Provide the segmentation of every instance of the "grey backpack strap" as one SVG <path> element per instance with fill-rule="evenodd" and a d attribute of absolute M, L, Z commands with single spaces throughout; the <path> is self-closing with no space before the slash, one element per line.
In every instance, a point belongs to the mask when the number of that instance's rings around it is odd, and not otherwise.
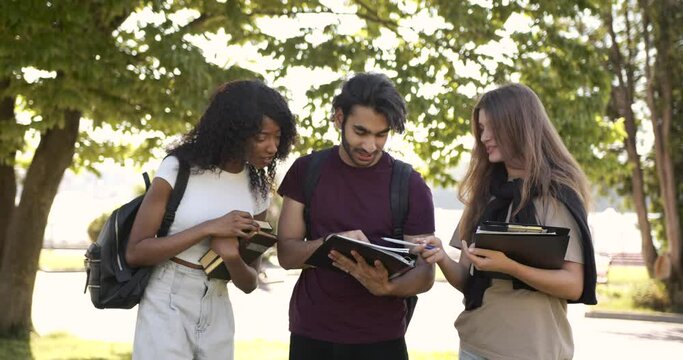
<path fill-rule="evenodd" d="M 314 152 L 313 152 L 307 169 L 304 184 L 304 219 L 306 227 L 306 239 L 311 240 L 310 215 L 310 208 L 312 196 L 320 177 L 320 169 L 322 164 L 331 152 L 333 148 L 323 150 Z"/>

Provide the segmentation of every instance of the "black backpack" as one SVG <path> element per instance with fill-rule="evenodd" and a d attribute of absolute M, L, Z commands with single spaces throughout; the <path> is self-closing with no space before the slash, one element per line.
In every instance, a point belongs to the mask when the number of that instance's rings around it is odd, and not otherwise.
<path fill-rule="evenodd" d="M 152 267 L 131 268 L 126 262 L 125 257 L 126 249 L 131 229 L 137 213 L 144 197 L 144 193 L 112 212 L 99 234 L 97 240 L 89 246 L 85 254 L 86 287 L 90 292 L 91 300 L 94 306 L 99 309 L 110 308 L 130 309 L 140 302 L 151 273 Z M 167 206 L 163 220 L 157 235 L 159 237 L 166 236 L 174 219 L 176 210 L 184 193 L 189 177 L 189 165 L 185 162 L 179 160 L 179 169 L 177 179 Z M 151 184 L 148 174 L 144 172 L 143 176 L 147 191 Z"/>
<path fill-rule="evenodd" d="M 390 204 L 392 215 L 392 237 L 396 239 L 403 239 L 403 227 L 408 210 L 409 186 L 409 181 L 412 170 L 412 166 L 395 158 L 394 160 L 390 189 Z M 306 226 L 306 233 L 307 239 L 311 239 L 310 218 L 310 205 L 313 193 L 319 180 L 321 166 L 324 161 L 334 149 L 330 148 L 312 153 L 304 182 L 304 218 Z M 407 311 L 406 316 L 406 326 L 408 325 L 412 317 L 418 299 L 416 295 L 405 298 Z"/>

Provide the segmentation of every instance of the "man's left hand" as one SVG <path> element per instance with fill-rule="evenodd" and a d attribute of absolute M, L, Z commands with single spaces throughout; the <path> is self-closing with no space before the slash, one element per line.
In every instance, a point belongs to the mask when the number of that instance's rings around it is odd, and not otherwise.
<path fill-rule="evenodd" d="M 349 258 L 334 250 L 332 250 L 328 256 L 333 260 L 333 265 L 343 271 L 352 276 L 357 280 L 374 295 L 379 296 L 384 296 L 390 293 L 391 283 L 388 278 L 389 273 L 381 262 L 377 259 L 372 265 L 367 263 L 363 257 L 355 251 L 350 252 L 354 258 Z"/>

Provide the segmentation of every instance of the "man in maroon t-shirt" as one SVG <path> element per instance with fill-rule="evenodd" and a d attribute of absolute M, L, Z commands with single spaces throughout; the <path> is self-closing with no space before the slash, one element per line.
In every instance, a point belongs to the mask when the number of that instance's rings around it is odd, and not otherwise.
<path fill-rule="evenodd" d="M 304 218 L 304 183 L 311 155 L 296 160 L 286 175 L 278 191 L 284 200 L 278 228 L 278 260 L 285 269 L 304 268 L 293 291 L 290 306 L 290 360 L 345 359 L 408 359 L 404 336 L 406 330 L 404 298 L 429 290 L 434 282 L 434 268 L 419 258 L 415 268 L 391 280 L 381 263 L 367 263 L 361 257 L 347 258 L 334 251 L 329 254 L 340 271 L 323 268 L 305 268 L 304 262 L 330 234 L 340 234 L 369 242 L 387 245 L 380 237 L 392 235 L 392 220 L 390 204 L 390 183 L 394 159 L 383 150 L 390 131 L 403 132 L 406 114 L 405 102 L 387 77 L 380 74 L 359 74 L 344 83 L 340 94 L 333 99 L 333 121 L 342 134 L 341 146 L 335 146 L 320 167 L 320 177 L 310 201 L 310 239 L 305 240 L 306 226 Z M 409 179 L 409 209 L 403 227 L 406 241 L 434 233 L 434 212 L 431 191 L 419 174 L 413 171 Z"/>

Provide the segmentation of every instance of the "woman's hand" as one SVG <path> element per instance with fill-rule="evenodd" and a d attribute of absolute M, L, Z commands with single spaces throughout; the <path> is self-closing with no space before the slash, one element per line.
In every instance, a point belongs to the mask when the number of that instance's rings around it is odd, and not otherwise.
<path fill-rule="evenodd" d="M 255 231 L 259 229 L 258 225 L 253 218 L 248 212 L 234 210 L 218 218 L 212 220 L 207 224 L 210 226 L 209 231 L 212 237 L 228 237 L 245 238 L 250 236 Z"/>
<path fill-rule="evenodd" d="M 512 270 L 513 267 L 516 262 L 506 256 L 503 252 L 492 250 L 477 248 L 472 243 L 469 248 L 464 240 L 462 242 L 462 250 L 466 256 L 471 262 L 477 270 L 499 272 L 509 274 Z"/>
<path fill-rule="evenodd" d="M 235 237 L 212 237 L 210 241 L 210 248 L 219 255 L 223 259 L 229 261 L 237 259 L 240 257 L 239 250 L 239 240 Z"/>
<path fill-rule="evenodd" d="M 245 293 L 249 293 L 256 289 L 258 282 L 257 280 L 258 276 L 257 269 L 260 261 L 256 261 L 251 266 L 243 261 L 239 253 L 239 239 L 235 237 L 212 237 L 210 241 L 210 246 L 213 251 L 220 255 L 230 275 L 232 281 L 234 285 Z"/>
<path fill-rule="evenodd" d="M 427 263 L 432 264 L 441 262 L 447 259 L 448 257 L 443 248 L 442 241 L 438 238 L 434 236 L 430 236 L 422 238 L 416 238 L 415 241 L 419 244 L 410 251 L 417 254 L 419 254 Z"/>

